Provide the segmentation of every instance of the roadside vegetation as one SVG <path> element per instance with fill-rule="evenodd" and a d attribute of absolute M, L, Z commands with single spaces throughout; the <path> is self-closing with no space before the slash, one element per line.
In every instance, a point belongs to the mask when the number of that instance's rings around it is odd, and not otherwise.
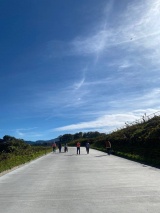
<path fill-rule="evenodd" d="M 43 146 L 44 145 L 38 146 L 30 145 L 26 143 L 21 139 L 17 139 L 13 137 L 9 136 L 4 136 L 3 139 L 0 139 L 0 172 L 2 172 L 13 168 L 14 167 L 18 166 L 46 154 L 46 153 L 51 152 L 51 147 Z"/>
<path fill-rule="evenodd" d="M 126 124 L 124 128 L 118 129 L 109 134 L 100 133 L 96 131 L 97 132 L 90 132 L 84 133 L 80 132 L 75 134 L 67 134 L 59 136 L 58 139 L 62 144 L 68 143 L 68 146 L 75 146 L 78 141 L 81 143 L 81 146 L 85 146 L 86 143 L 89 142 L 92 148 L 105 152 L 106 152 L 105 143 L 108 139 L 112 145 L 112 154 L 149 165 L 154 166 L 160 168 L 160 116 L 155 116 L 149 119 L 142 119 L 141 122 L 136 122 L 132 125 Z M 25 163 L 41 156 L 51 151 L 51 140 L 47 147 L 47 142 L 40 145 L 30 145 L 21 139 L 17 139 L 13 137 L 9 136 L 4 136 L 3 139 L 0 139 L 0 172 L 10 169 L 14 167 Z"/>
<path fill-rule="evenodd" d="M 155 116 L 152 118 L 147 120 L 143 119 L 139 122 L 135 123 L 131 125 L 126 124 L 125 127 L 119 130 L 113 132 L 109 134 L 100 134 L 95 137 L 89 137 L 86 138 L 82 137 L 78 139 L 70 141 L 68 145 L 75 146 L 77 141 L 77 140 L 84 146 L 86 142 L 90 142 L 92 148 L 102 151 L 106 152 L 105 145 L 106 140 L 110 141 L 112 145 L 112 154 L 136 161 L 153 166 L 160 168 L 160 116 Z M 94 133 L 90 133 L 90 136 L 94 136 Z"/>
<path fill-rule="evenodd" d="M 107 139 L 111 141 L 112 143 L 113 149 L 115 154 L 124 157 L 154 166 L 159 167 L 160 167 L 160 116 L 155 116 L 147 121 L 145 121 L 144 119 L 142 123 L 138 123 L 130 126 L 126 124 L 126 127 L 122 129 L 107 135 Z"/>

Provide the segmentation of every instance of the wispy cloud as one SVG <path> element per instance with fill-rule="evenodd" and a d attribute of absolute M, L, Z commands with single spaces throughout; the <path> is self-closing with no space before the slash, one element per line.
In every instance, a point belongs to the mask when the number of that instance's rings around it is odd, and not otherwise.
<path fill-rule="evenodd" d="M 155 88 L 143 96 L 138 98 L 139 100 L 140 98 L 140 103 L 143 107 L 147 105 L 149 107 L 154 107 L 158 108 L 160 105 L 160 88 Z"/>
<path fill-rule="evenodd" d="M 25 138 L 25 137 L 30 138 L 34 139 L 33 138 L 41 137 L 44 135 L 41 133 L 39 133 L 35 130 L 39 129 L 36 127 L 32 127 L 34 128 L 24 128 L 16 129 L 15 131 L 16 137 L 20 137 Z"/>
<path fill-rule="evenodd" d="M 74 56 L 78 55 L 83 56 L 93 56 L 96 60 L 96 64 L 100 57 L 106 57 L 113 52 L 112 48 L 117 48 L 123 50 L 123 57 L 127 58 L 136 53 L 137 57 L 135 58 L 141 57 L 146 63 L 150 59 L 150 63 L 155 64 L 159 64 L 160 50 L 160 32 L 159 26 L 160 14 L 160 0 L 156 0 L 150 1 L 151 0 L 142 1 L 134 1 L 126 5 L 126 9 L 123 14 L 116 11 L 116 18 L 118 21 L 118 25 L 110 25 L 108 20 L 109 14 L 113 13 L 114 7 L 114 1 L 109 1 L 105 9 L 104 16 L 99 24 L 98 22 L 93 29 L 90 29 L 90 33 L 84 35 L 78 35 L 72 40 L 67 42 L 59 41 L 52 41 L 48 42 L 47 47 L 47 51 L 48 57 L 67 56 Z M 120 68 L 126 68 L 124 65 Z"/>
<path fill-rule="evenodd" d="M 160 89 L 156 88 L 149 92 L 147 91 L 143 94 L 135 94 L 128 96 L 121 97 L 120 99 L 115 99 L 113 102 L 112 98 L 107 104 L 108 106 L 111 105 L 111 109 L 106 113 L 105 110 L 106 104 L 104 101 L 104 108 L 101 100 L 100 104 L 101 108 L 98 108 L 98 105 L 93 108 L 93 112 L 89 106 L 88 112 L 91 116 L 86 119 L 91 119 L 92 116 L 93 119 L 93 113 L 95 113 L 95 117 L 99 115 L 102 115 L 96 118 L 96 119 L 69 125 L 53 129 L 53 131 L 64 131 L 83 130 L 81 129 L 90 130 L 99 129 L 107 131 L 112 130 L 118 127 L 122 127 L 125 123 L 126 122 L 133 122 L 136 120 L 141 118 L 144 113 L 148 115 L 156 112 L 159 111 L 160 101 Z M 80 117 L 82 112 L 83 114 L 84 112 L 82 110 L 79 114 Z M 117 113 L 117 109 L 118 107 L 118 111 L 121 111 L 121 113 Z M 86 112 L 87 113 L 86 109 L 85 108 L 85 114 Z M 101 112 L 102 108 L 104 111 Z"/>
<path fill-rule="evenodd" d="M 139 3 L 135 2 L 129 4 L 126 13 L 122 14 L 118 14 L 120 18 L 119 21 L 119 26 L 113 27 L 108 27 L 109 25 L 103 20 L 104 24 L 99 24 L 102 28 L 97 27 L 97 32 L 93 32 L 89 35 L 85 37 L 78 37 L 74 39 L 71 43 L 73 47 L 74 53 L 82 55 L 91 55 L 89 54 L 99 55 L 100 53 L 104 53 L 112 47 L 116 46 L 123 49 L 126 48 L 127 51 L 140 51 L 145 50 L 152 51 L 157 61 L 157 55 L 159 58 L 159 51 L 153 49 L 158 45 L 159 47 L 160 41 L 160 33 L 159 26 L 160 12 L 159 14 L 160 6 L 160 1 L 158 0 L 151 1 L 140 1 Z M 151 51 L 149 56 L 152 57 Z"/>
<path fill-rule="evenodd" d="M 122 125 L 127 121 L 132 121 L 139 119 L 140 111 L 157 111 L 160 104 L 160 90 L 158 86 L 159 80 L 159 74 L 154 74 L 159 72 L 160 44 L 160 32 L 159 28 L 160 12 L 160 0 L 137 1 L 129 2 L 123 14 L 121 12 L 116 14 L 117 24 L 110 25 L 108 21 L 109 15 L 114 9 L 114 1 L 110 1 L 110 5 L 107 6 L 106 13 L 100 23 L 97 23 L 94 29 L 89 29 L 90 33 L 85 33 L 78 35 L 68 42 L 54 41 L 48 42 L 48 56 L 52 58 L 54 57 L 73 56 L 82 56 L 81 60 L 90 57 L 96 62 L 96 67 L 93 61 L 83 70 L 77 71 L 78 75 L 76 80 L 74 79 L 60 89 L 58 87 L 55 92 L 54 87 L 40 92 L 35 102 L 35 107 L 43 109 L 47 113 L 48 119 L 55 115 L 73 117 L 81 116 L 85 118 L 85 122 L 62 126 L 52 131 L 67 131 L 83 129 L 101 129 L 105 130 L 117 127 Z M 19 131 L 19 134 L 24 134 L 24 131 Z"/>
<path fill-rule="evenodd" d="M 120 99 L 111 100 L 110 104 L 114 107 L 117 106 L 119 106 L 119 109 L 124 109 L 128 111 L 129 110 L 143 109 L 145 110 L 149 108 L 155 109 L 155 111 L 157 111 L 159 110 L 160 102 L 160 88 L 155 88 L 151 90 L 146 90 L 145 92 L 141 93 L 140 94 L 137 90 L 137 93 L 133 92 L 134 93 L 129 93 L 129 95 L 123 96 L 122 95 Z"/>
<path fill-rule="evenodd" d="M 95 120 L 87 122 L 83 122 L 75 124 L 65 126 L 53 129 L 50 131 L 71 131 L 75 130 L 77 131 L 81 131 L 82 129 L 88 131 L 94 131 L 94 130 L 102 132 L 107 132 L 115 129 L 120 127 L 120 128 L 124 126 L 126 122 L 127 123 L 131 123 L 136 121 L 137 120 L 142 119 L 142 117 L 144 114 L 144 112 L 147 116 L 153 113 L 154 113 L 158 112 L 154 109 L 149 108 L 147 109 L 142 109 L 136 110 L 132 112 L 128 112 L 119 114 L 114 113 L 116 114 L 105 115 L 100 117 Z"/>
<path fill-rule="evenodd" d="M 85 55 L 90 54 L 98 54 L 104 50 L 106 46 L 107 38 L 108 40 L 111 35 L 112 34 L 108 31 L 102 29 L 94 35 L 90 37 L 80 38 L 82 37 L 77 38 L 76 37 L 72 43 L 73 49 L 77 54 Z"/>
<path fill-rule="evenodd" d="M 78 90 L 81 86 L 82 88 L 83 83 L 84 85 L 85 79 L 84 77 L 81 81 L 80 79 L 80 82 L 74 84 L 73 86 L 75 90 Z"/>
<path fill-rule="evenodd" d="M 119 70 L 123 70 L 129 68 L 133 66 L 133 64 L 128 61 L 126 61 L 122 62 L 119 66 Z"/>
<path fill-rule="evenodd" d="M 126 120 L 132 121 L 138 118 L 132 114 L 115 114 L 113 115 L 105 115 L 101 117 L 96 120 L 88 122 L 83 122 L 78 124 L 74 124 L 62 127 L 60 127 L 53 130 L 56 131 L 71 130 L 82 129 L 92 129 L 103 127 L 108 127 L 113 126 L 111 127 L 119 126 L 123 125 Z"/>
<path fill-rule="evenodd" d="M 142 85 L 142 80 L 140 76 L 125 76 L 108 77 L 101 79 L 97 79 L 88 81 L 83 77 L 78 83 L 74 83 L 66 87 L 64 87 L 58 90 L 54 91 L 54 87 L 50 90 L 41 92 L 38 96 L 38 99 L 35 99 L 35 104 L 32 101 L 32 106 L 36 105 L 35 106 L 36 111 L 43 111 L 44 117 L 50 118 L 54 115 L 61 115 L 65 113 L 71 116 L 76 116 L 78 112 L 78 114 L 90 116 L 94 114 L 95 116 L 101 114 L 101 111 L 104 112 L 111 109 L 111 108 L 119 110 L 126 109 L 128 108 L 129 110 L 133 109 L 155 107 L 157 109 L 160 104 L 160 100 L 159 87 L 153 88 L 146 87 L 140 92 L 139 88 L 139 84 Z M 125 62 L 121 65 L 127 66 Z M 131 91 L 133 87 L 134 91 Z M 151 81 L 150 78 L 147 80 Z M 106 95 L 106 90 L 108 94 Z M 155 80 L 159 81 L 158 79 Z"/>

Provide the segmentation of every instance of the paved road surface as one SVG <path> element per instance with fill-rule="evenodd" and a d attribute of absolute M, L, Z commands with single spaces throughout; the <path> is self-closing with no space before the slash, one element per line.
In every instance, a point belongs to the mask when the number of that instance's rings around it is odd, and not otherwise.
<path fill-rule="evenodd" d="M 160 213 L 160 170 L 158 169 L 147 166 L 113 156 L 107 156 L 105 153 L 94 150 L 90 150 L 90 154 L 87 156 L 85 149 L 81 147 L 81 155 L 77 156 L 75 148 L 69 148 L 69 153 L 54 154 L 52 153 L 34 161 L 5 175 L 0 178 L 0 213 Z"/>

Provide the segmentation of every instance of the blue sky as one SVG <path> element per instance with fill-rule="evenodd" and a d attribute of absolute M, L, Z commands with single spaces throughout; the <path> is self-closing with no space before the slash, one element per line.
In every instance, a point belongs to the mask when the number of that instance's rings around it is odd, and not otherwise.
<path fill-rule="evenodd" d="M 97 131 L 107 133 L 123 125 L 127 122 L 132 122 L 142 117 L 144 113 L 149 114 L 159 111 L 160 103 L 160 0 L 83 0 L 79 1 L 73 0 L 13 0 L 0 0 L 0 94 L 0 139 L 5 135 L 9 135 L 26 140 L 36 140 L 51 139 L 67 133 Z"/>

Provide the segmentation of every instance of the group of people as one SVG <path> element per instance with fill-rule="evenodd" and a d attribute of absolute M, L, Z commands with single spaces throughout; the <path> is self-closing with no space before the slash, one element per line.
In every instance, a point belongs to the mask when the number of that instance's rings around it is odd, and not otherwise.
<path fill-rule="evenodd" d="M 58 146 L 56 144 L 55 141 L 52 145 L 52 149 L 55 154 L 57 147 L 58 147 L 59 153 L 61 153 L 62 149 L 62 145 L 59 141 Z M 77 146 L 76 144 L 77 150 L 77 156 L 79 154 L 80 156 L 80 149 L 81 145 L 80 142 L 77 142 Z M 89 153 L 89 151 L 90 145 L 88 141 L 86 144 L 86 151 L 88 155 Z M 64 152 L 68 152 L 68 146 L 66 142 L 64 145 Z"/>
<path fill-rule="evenodd" d="M 106 141 L 105 146 L 106 144 L 106 150 L 109 156 L 111 153 L 111 145 L 110 141 Z M 80 149 L 81 145 L 80 142 L 77 142 L 76 146 L 77 148 L 77 156 L 79 154 L 80 156 Z M 90 144 L 88 141 L 86 144 L 86 150 L 87 154 L 89 154 Z M 52 144 L 52 145 L 53 152 L 57 152 L 56 151 L 57 146 L 55 142 Z M 64 145 L 64 152 L 68 152 L 68 146 L 66 142 Z M 58 145 L 59 153 L 61 153 L 62 145 L 59 141 Z"/>
<path fill-rule="evenodd" d="M 80 156 L 80 149 L 81 145 L 80 142 L 77 142 L 77 156 L 79 154 Z M 90 145 L 88 141 L 86 144 L 86 151 L 88 155 L 89 153 L 89 151 Z"/>
<path fill-rule="evenodd" d="M 105 143 L 106 147 L 106 151 L 108 154 L 109 155 L 110 155 L 112 151 L 111 146 L 111 142 L 110 141 L 106 141 L 106 145 Z M 88 141 L 86 144 L 86 150 L 87 154 L 89 154 L 90 144 Z M 80 144 L 78 141 L 77 146 L 77 155 L 80 154 Z"/>
<path fill-rule="evenodd" d="M 52 149 L 55 154 L 57 147 L 57 146 L 55 142 L 52 144 Z M 66 142 L 64 145 L 64 152 L 68 152 L 68 146 Z M 61 153 L 62 149 L 62 145 L 63 144 L 59 143 L 58 144 L 59 153 Z"/>

